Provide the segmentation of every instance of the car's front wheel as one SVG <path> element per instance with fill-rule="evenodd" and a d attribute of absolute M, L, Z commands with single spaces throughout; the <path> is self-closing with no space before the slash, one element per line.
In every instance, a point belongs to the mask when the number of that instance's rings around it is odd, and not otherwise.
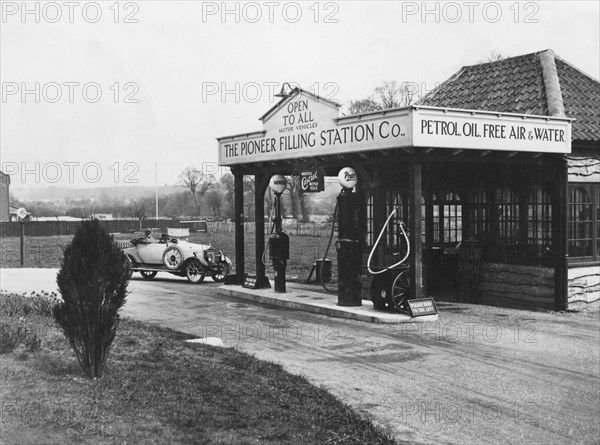
<path fill-rule="evenodd" d="M 211 271 L 211 275 L 212 279 L 216 282 L 223 282 L 228 274 L 230 269 L 229 268 L 229 264 L 226 262 L 222 262 L 217 265 L 217 266 L 216 270 Z"/>
<path fill-rule="evenodd" d="M 157 271 L 140 271 L 141 276 L 146 280 L 150 280 L 154 278 L 157 274 Z"/>
<path fill-rule="evenodd" d="M 192 283 L 197 284 L 202 283 L 205 277 L 205 272 L 204 268 L 201 263 L 198 259 L 190 259 L 185 267 L 186 278 Z"/>

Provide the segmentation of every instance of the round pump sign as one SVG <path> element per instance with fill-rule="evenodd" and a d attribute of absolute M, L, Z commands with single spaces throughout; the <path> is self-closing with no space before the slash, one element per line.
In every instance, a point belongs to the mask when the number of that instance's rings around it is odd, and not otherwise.
<path fill-rule="evenodd" d="M 354 169 L 349 167 L 344 167 L 338 174 L 338 182 L 342 187 L 347 189 L 351 189 L 356 186 L 357 182 L 358 182 L 358 178 L 357 174 Z"/>
<path fill-rule="evenodd" d="M 23 219 L 27 216 L 27 212 L 25 208 L 19 208 L 17 211 L 17 216 L 19 219 Z"/>
<path fill-rule="evenodd" d="M 282 193 L 286 189 L 287 183 L 286 178 L 282 175 L 275 175 L 270 179 L 269 186 L 274 193 Z"/>

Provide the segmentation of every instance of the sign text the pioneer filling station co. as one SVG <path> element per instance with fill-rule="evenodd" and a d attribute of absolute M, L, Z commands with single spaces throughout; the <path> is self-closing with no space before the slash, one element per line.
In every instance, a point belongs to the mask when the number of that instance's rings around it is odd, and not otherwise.
<path fill-rule="evenodd" d="M 223 147 L 224 160 L 230 159 L 260 157 L 265 154 L 285 154 L 291 151 L 311 152 L 324 149 L 349 148 L 360 145 L 376 143 L 379 145 L 388 141 L 397 141 L 406 136 L 402 123 L 392 119 L 381 119 L 376 121 L 353 123 L 338 126 L 332 121 L 317 121 L 312 111 L 308 110 L 308 100 L 301 102 L 300 110 L 283 116 L 284 125 L 273 132 L 267 132 L 266 136 L 239 141 L 226 142 Z"/>
<path fill-rule="evenodd" d="M 299 94 L 294 98 L 285 104 L 271 116 L 264 120 L 264 131 L 238 137 L 220 138 L 220 162 L 225 165 L 248 162 L 324 155 L 362 150 L 366 146 L 382 149 L 406 144 L 410 141 L 407 133 L 407 113 L 391 113 L 385 117 L 377 115 L 360 119 L 346 118 L 338 119 L 338 108 L 328 103 L 303 94 Z"/>
<path fill-rule="evenodd" d="M 225 165 L 356 152 L 402 147 L 433 147 L 566 153 L 570 153 L 570 122 L 565 119 L 552 119 L 533 116 L 507 115 L 459 110 L 445 110 L 426 107 L 412 107 L 339 118 L 338 107 L 301 91 L 263 118 L 263 131 L 248 134 L 219 138 L 219 163 Z"/>
<path fill-rule="evenodd" d="M 382 141 L 390 137 L 404 136 L 400 124 L 390 122 L 386 120 L 377 124 L 373 123 L 350 125 L 338 128 L 292 134 L 276 137 L 266 137 L 250 140 L 225 144 L 225 157 L 249 156 L 260 154 L 293 150 L 308 148 L 345 146 L 360 142 L 366 142 L 380 140 Z"/>

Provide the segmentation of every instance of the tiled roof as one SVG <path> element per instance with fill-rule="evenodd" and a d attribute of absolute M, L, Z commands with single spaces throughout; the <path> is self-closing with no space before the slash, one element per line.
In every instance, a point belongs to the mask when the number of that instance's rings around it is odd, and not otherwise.
<path fill-rule="evenodd" d="M 600 141 L 600 83 L 594 79 L 588 76 L 556 56 L 555 60 L 561 87 L 562 97 L 565 109 L 565 116 L 576 119 L 572 125 L 573 139 L 592 141 Z"/>
<path fill-rule="evenodd" d="M 558 82 L 566 117 L 577 119 L 572 124 L 572 140 L 600 141 L 600 83 L 553 54 L 551 50 L 504 59 L 498 61 L 463 67 L 437 89 L 419 101 L 420 105 L 465 109 L 471 109 L 541 115 L 554 115 L 549 109 L 554 109 L 549 102 L 550 92 L 547 88 L 549 79 L 558 75 Z M 553 69 L 541 62 L 543 57 L 556 67 L 555 75 Z"/>

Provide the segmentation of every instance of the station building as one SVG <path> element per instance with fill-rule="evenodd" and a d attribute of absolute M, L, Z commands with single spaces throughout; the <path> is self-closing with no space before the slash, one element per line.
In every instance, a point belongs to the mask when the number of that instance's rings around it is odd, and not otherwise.
<path fill-rule="evenodd" d="M 413 299 L 461 290 L 460 270 L 467 270 L 461 250 L 466 244 L 476 248 L 468 291 L 457 293 L 463 301 L 504 306 L 560 310 L 573 309 L 600 300 L 600 83 L 549 50 L 465 67 L 414 106 L 341 117 L 338 104 L 296 87 L 261 117 L 263 130 L 219 138 L 219 164 L 230 167 L 235 178 L 236 252 L 236 281 L 241 285 L 245 275 L 243 218 L 243 175 L 255 176 L 256 271 L 247 271 L 264 278 L 264 193 L 273 174 L 298 175 L 307 171 L 335 177 L 343 167 L 352 167 L 359 177 L 355 192 L 358 199 L 363 273 L 361 277 L 363 298 L 368 299 L 373 285 L 365 264 L 371 251 L 378 266 L 394 263 L 399 219 L 406 223 L 411 244 L 410 267 Z M 379 232 L 391 214 L 394 220 L 387 227 L 381 245 L 373 250 Z"/>

